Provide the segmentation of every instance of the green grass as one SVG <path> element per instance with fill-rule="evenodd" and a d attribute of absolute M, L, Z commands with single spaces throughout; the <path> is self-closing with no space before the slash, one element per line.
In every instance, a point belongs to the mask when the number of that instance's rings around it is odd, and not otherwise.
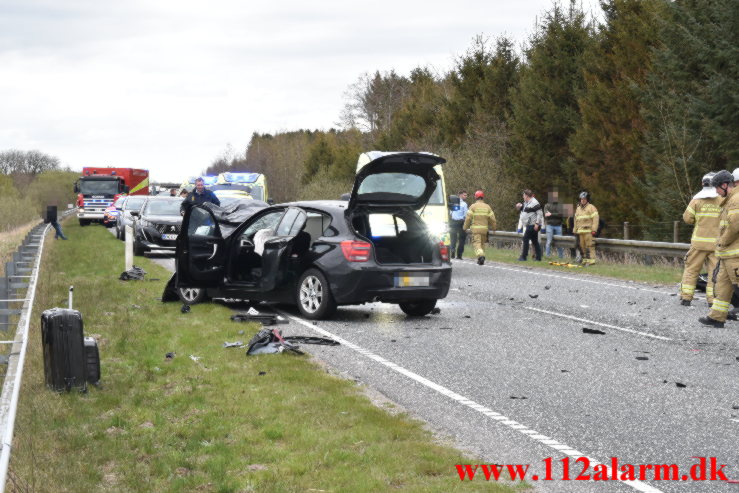
<path fill-rule="evenodd" d="M 395 490 L 433 492 L 464 491 L 514 491 L 508 486 L 480 481 L 459 481 L 454 464 L 479 462 L 455 449 L 438 444 L 422 424 L 403 415 L 393 416 L 371 404 L 355 383 L 331 376 L 307 357 L 283 354 L 246 357 L 244 349 L 223 349 L 223 341 L 248 341 L 258 326 L 230 322 L 230 308 L 216 304 L 195 305 L 190 314 L 182 314 L 178 303 L 161 304 L 159 298 L 169 273 L 146 259 L 135 259 L 156 281 L 123 282 L 116 279 L 123 269 L 123 244 L 99 226 L 82 227 L 68 220 L 65 230 L 71 240 L 64 242 L 47 239 L 17 418 L 11 465 L 14 476 L 37 492 L 151 492 L 155 491 L 272 492 L 324 491 L 371 492 Z M 102 388 L 91 388 L 87 394 L 57 394 L 45 389 L 38 320 L 43 309 L 66 305 L 68 285 L 75 286 L 75 307 L 83 313 L 86 335 L 95 335 L 101 347 Z M 166 352 L 176 352 L 175 359 L 165 360 Z"/>
<path fill-rule="evenodd" d="M 674 284 L 680 282 L 682 275 L 682 267 L 669 264 L 665 262 L 648 265 L 633 262 L 625 263 L 621 262 L 617 263 L 599 258 L 596 264 L 585 267 L 570 267 L 550 265 L 548 261 L 574 263 L 574 260 L 568 257 L 568 251 L 565 252 L 565 259 L 561 260 L 555 255 L 549 258 L 543 257 L 542 262 L 534 262 L 531 254 L 526 262 L 519 262 L 520 249 L 501 249 L 486 247 L 485 252 L 486 261 L 493 261 L 514 264 L 520 266 L 554 270 L 576 276 L 581 274 L 585 274 L 659 284 Z M 468 244 L 464 253 L 464 257 L 475 258 L 473 249 Z"/>

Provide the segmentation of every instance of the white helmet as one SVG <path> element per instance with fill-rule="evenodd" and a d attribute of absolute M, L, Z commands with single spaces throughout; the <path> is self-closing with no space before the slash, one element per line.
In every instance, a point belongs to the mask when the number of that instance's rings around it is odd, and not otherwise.
<path fill-rule="evenodd" d="M 733 176 L 735 181 L 739 181 L 739 168 L 736 168 L 732 173 Z"/>
<path fill-rule="evenodd" d="M 702 186 L 705 187 L 710 187 L 711 185 L 711 178 L 716 175 L 716 172 L 710 172 L 706 174 L 705 174 L 702 179 Z M 739 168 L 738 167 L 736 171 L 735 169 L 734 177 L 736 178 L 736 172 Z"/>

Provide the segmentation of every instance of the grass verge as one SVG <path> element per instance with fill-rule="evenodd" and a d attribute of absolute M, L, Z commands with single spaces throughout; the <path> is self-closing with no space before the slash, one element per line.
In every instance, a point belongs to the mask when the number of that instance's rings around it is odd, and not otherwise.
<path fill-rule="evenodd" d="M 550 265 L 548 261 L 561 262 L 575 262 L 565 254 L 565 260 L 558 259 L 556 255 L 548 259 L 544 257 L 541 262 L 534 262 L 531 255 L 526 262 L 517 261 L 520 255 L 520 249 L 501 249 L 486 247 L 485 252 L 486 261 L 493 261 L 514 264 L 519 266 L 532 267 L 563 272 L 572 275 L 586 274 L 607 277 L 650 283 L 667 284 L 674 284 L 680 282 L 682 275 L 682 267 L 665 263 L 661 264 L 647 265 L 636 263 L 611 262 L 599 258 L 596 264 L 585 267 L 570 267 Z M 475 258 L 473 249 L 468 245 L 465 249 L 464 257 Z"/>
<path fill-rule="evenodd" d="M 123 244 L 99 226 L 81 228 L 71 221 L 67 223 L 70 242 L 47 241 L 32 326 L 10 465 L 14 477 L 35 492 L 68 492 L 107 491 L 123 492 L 182 491 L 257 492 L 337 491 L 368 492 L 396 490 L 434 492 L 463 491 L 514 491 L 504 484 L 460 481 L 454 465 L 472 461 L 458 450 L 438 444 L 422 424 L 403 415 L 393 416 L 372 405 L 355 384 L 329 375 L 306 357 L 283 354 L 246 357 L 243 349 L 223 349 L 223 341 L 249 340 L 258 326 L 230 322 L 230 308 L 216 304 L 195 305 L 190 314 L 182 314 L 178 303 L 163 304 L 158 300 L 169 273 L 146 259 L 136 260 L 148 273 L 148 281 L 123 282 L 116 279 L 123 269 Z M 43 309 L 65 305 L 68 285 L 75 285 L 75 307 L 83 313 L 86 335 L 95 335 L 101 347 L 103 386 L 86 393 L 57 394 L 45 389 L 38 320 Z M 174 359 L 165 359 L 166 352 L 176 352 Z"/>
<path fill-rule="evenodd" d="M 5 263 L 11 260 L 13 252 L 15 252 L 21 244 L 26 235 L 34 226 L 40 222 L 39 220 L 35 220 L 8 231 L 0 233 L 0 276 L 5 275 Z"/>

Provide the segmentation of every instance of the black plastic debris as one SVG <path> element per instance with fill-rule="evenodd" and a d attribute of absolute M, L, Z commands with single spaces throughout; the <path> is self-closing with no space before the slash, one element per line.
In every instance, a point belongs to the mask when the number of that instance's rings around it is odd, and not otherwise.
<path fill-rule="evenodd" d="M 636 360 L 644 361 L 649 360 L 649 358 L 645 356 L 638 356 L 637 355 Z"/>
<path fill-rule="evenodd" d="M 247 312 L 243 313 L 239 313 L 231 316 L 231 321 L 246 322 L 258 322 L 266 326 L 280 324 L 285 324 L 289 323 L 287 319 L 278 315 L 262 313 L 252 314 Z"/>
<path fill-rule="evenodd" d="M 582 330 L 583 333 L 588 334 L 600 335 L 604 335 L 607 334 L 603 331 L 596 329 L 592 329 L 587 327 L 583 327 Z"/>
<path fill-rule="evenodd" d="M 733 404 L 732 409 L 737 410 L 739 410 L 739 405 L 734 405 Z"/>
<path fill-rule="evenodd" d="M 165 359 L 174 359 L 174 358 L 176 354 L 175 352 L 169 352 L 165 354 Z"/>
<path fill-rule="evenodd" d="M 543 289 L 547 290 L 551 289 L 551 286 L 549 285 L 547 285 L 543 287 L 545 288 Z"/>
<path fill-rule="evenodd" d="M 131 269 L 125 271 L 120 274 L 119 279 L 123 281 L 136 280 L 143 280 L 146 273 L 143 269 L 134 265 Z"/>
<path fill-rule="evenodd" d="M 669 295 L 671 296 L 677 296 L 677 294 L 676 293 L 672 293 L 672 294 Z"/>
<path fill-rule="evenodd" d="M 285 341 L 278 329 L 264 328 L 253 336 L 248 345 L 246 355 L 266 354 L 270 354 L 286 352 L 292 352 L 296 354 L 304 354 L 297 346 Z"/>
<path fill-rule="evenodd" d="M 190 312 L 191 310 L 191 309 L 190 305 L 184 304 L 181 307 L 181 313 L 185 314 Z"/>
<path fill-rule="evenodd" d="M 261 371 L 257 374 L 260 376 L 263 376 L 267 374 L 267 372 L 265 371 Z"/>
<path fill-rule="evenodd" d="M 663 380 L 663 384 L 664 384 L 668 383 L 668 380 Z"/>
<path fill-rule="evenodd" d="M 440 330 L 453 330 L 453 328 L 451 327 L 440 327 Z"/>
<path fill-rule="evenodd" d="M 636 301 L 627 301 L 627 304 L 630 305 L 635 305 L 636 303 Z"/>
<path fill-rule="evenodd" d="M 432 309 L 431 314 L 440 314 L 441 312 L 440 308 L 438 307 L 436 307 Z"/>
<path fill-rule="evenodd" d="M 525 396 L 510 396 L 510 399 L 517 399 L 524 400 L 528 398 Z"/>
<path fill-rule="evenodd" d="M 565 373 L 569 372 L 569 370 L 563 369 L 559 370 L 563 373 Z"/>
<path fill-rule="evenodd" d="M 675 382 L 677 388 L 686 388 L 687 386 L 688 385 L 679 382 Z"/>
<path fill-rule="evenodd" d="M 395 339 L 391 339 L 390 342 L 394 343 L 397 342 Z"/>
<path fill-rule="evenodd" d="M 322 337 L 312 336 L 287 336 L 283 339 L 292 343 L 296 343 L 318 345 L 323 345 L 334 346 L 341 345 L 338 341 L 331 339 Z"/>
<path fill-rule="evenodd" d="M 464 318 L 470 319 L 472 317 L 469 315 L 464 315 L 463 319 Z M 739 362 L 739 357 L 737 359 Z"/>
<path fill-rule="evenodd" d="M 529 294 L 529 297 L 533 299 L 539 298 L 538 297 L 539 295 L 537 294 Z"/>

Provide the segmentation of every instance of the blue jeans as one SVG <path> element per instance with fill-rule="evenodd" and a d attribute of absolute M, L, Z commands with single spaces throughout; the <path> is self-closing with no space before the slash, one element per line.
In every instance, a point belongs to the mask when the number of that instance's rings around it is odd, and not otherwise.
<path fill-rule="evenodd" d="M 553 239 L 553 235 L 562 235 L 562 226 L 546 225 L 546 243 L 545 252 L 546 256 L 551 256 L 551 247 Z M 564 251 L 564 247 L 557 247 L 559 258 L 563 258 Z"/>

